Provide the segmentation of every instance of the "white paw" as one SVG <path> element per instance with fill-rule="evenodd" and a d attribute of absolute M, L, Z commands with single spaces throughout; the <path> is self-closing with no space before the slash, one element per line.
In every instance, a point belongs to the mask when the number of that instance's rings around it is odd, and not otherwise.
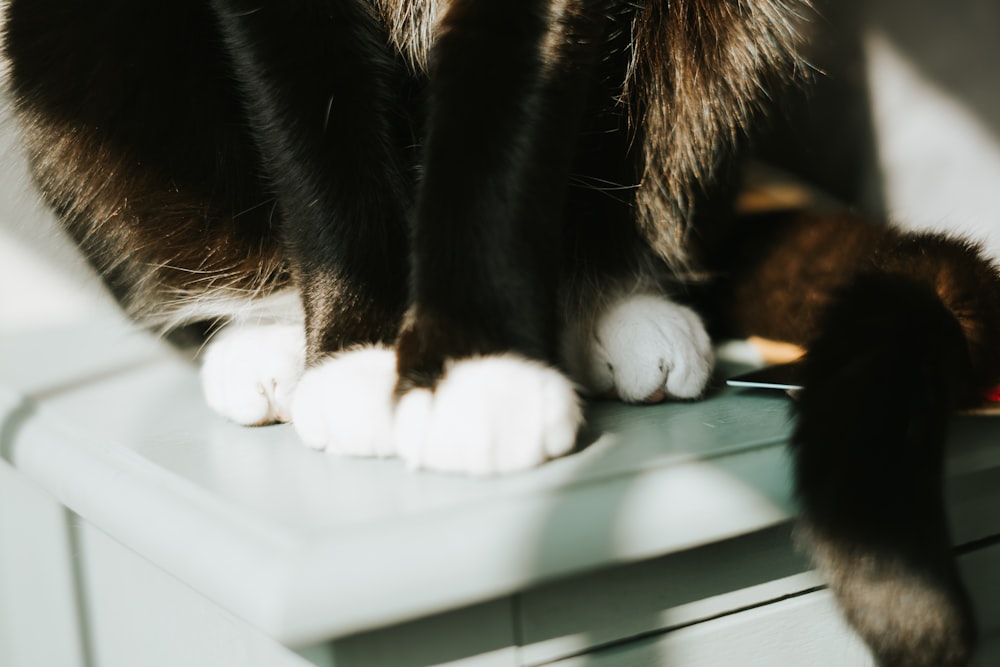
<path fill-rule="evenodd" d="M 243 425 L 261 425 L 278 421 L 289 421 L 292 396 L 304 368 L 305 348 L 303 325 L 270 324 L 256 326 L 232 325 L 224 329 L 209 342 L 203 355 L 201 374 L 203 392 L 210 407 L 222 416 Z"/>
<path fill-rule="evenodd" d="M 394 402 L 393 393 L 396 381 L 396 360 L 394 350 L 374 346 L 343 352 L 306 371 L 299 384 L 292 407 L 292 420 L 300 437 L 307 446 L 334 454 L 373 457 L 385 457 L 394 455 L 395 450 L 392 439 Z"/>
<path fill-rule="evenodd" d="M 508 354 L 499 356 L 476 357 L 453 362 L 434 390 L 420 389 L 410 391 L 400 399 L 396 412 L 394 435 L 398 454 L 415 468 L 476 475 L 502 474 L 536 467 L 550 459 L 565 455 L 573 449 L 577 431 L 582 421 L 582 413 L 574 387 L 561 373 L 538 362 Z"/>
<path fill-rule="evenodd" d="M 578 340 L 569 343 L 570 353 L 569 366 L 586 389 L 596 395 L 613 395 L 627 402 L 654 402 L 668 398 L 695 398 L 701 394 L 710 376 L 714 362 L 711 342 L 698 315 L 688 308 L 675 303 L 660 295 L 641 293 L 626 296 L 614 302 L 596 317 L 591 331 L 571 332 Z"/>
<path fill-rule="evenodd" d="M 562 374 L 540 363 L 512 355 L 473 358 L 451 363 L 435 389 L 413 389 L 396 401 L 393 394 L 396 381 L 395 354 L 388 348 L 370 347 L 341 353 L 306 372 L 299 384 L 292 408 L 292 420 L 305 445 L 336 454 L 383 457 L 397 454 L 415 468 L 475 475 L 501 474 L 535 467 L 550 459 L 570 453 L 583 415 L 573 385 Z"/>

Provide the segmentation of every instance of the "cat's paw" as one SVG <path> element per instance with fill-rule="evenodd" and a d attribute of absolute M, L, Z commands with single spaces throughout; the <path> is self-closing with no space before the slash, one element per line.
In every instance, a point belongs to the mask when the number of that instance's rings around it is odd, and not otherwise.
<path fill-rule="evenodd" d="M 495 475 L 528 469 L 569 453 L 574 448 L 577 431 L 582 421 L 582 411 L 573 385 L 564 375 L 546 365 L 512 354 L 462 359 L 449 363 L 444 376 L 434 389 L 413 389 L 402 396 L 396 409 L 394 437 L 398 454 L 414 468 L 475 475 Z"/>
<path fill-rule="evenodd" d="M 393 457 L 394 388 L 397 381 L 395 352 L 387 347 L 372 346 L 347 351 L 333 356 L 307 371 L 300 381 L 292 407 L 292 421 L 301 439 L 307 446 L 333 454 L 369 457 Z"/>
<path fill-rule="evenodd" d="M 395 352 L 385 347 L 368 347 L 341 353 L 308 370 L 300 380 L 292 408 L 292 422 L 305 445 L 334 454 L 373 457 L 401 456 L 413 468 L 473 475 L 494 475 L 527 469 L 571 452 L 583 414 L 572 383 L 559 372 L 540 363 L 512 355 L 471 358 L 449 363 L 446 373 L 433 389 L 412 389 L 397 399 L 394 392 L 397 377 Z"/>
<path fill-rule="evenodd" d="M 626 402 L 656 402 L 669 398 L 696 398 L 702 393 L 711 373 L 714 361 L 710 339 L 699 316 L 692 310 L 657 294 L 641 293 L 625 296 L 613 302 L 596 316 L 588 330 L 571 332 L 577 339 L 567 345 L 572 348 L 567 361 L 573 374 L 587 390 L 595 395 L 614 396 Z"/>
<path fill-rule="evenodd" d="M 201 379 L 204 396 L 209 406 L 219 414 L 242 425 L 258 425 L 289 421 L 292 396 L 304 369 L 305 347 L 304 331 L 302 325 L 269 324 L 256 326 L 232 325 L 224 329 L 209 342 L 202 358 Z"/>

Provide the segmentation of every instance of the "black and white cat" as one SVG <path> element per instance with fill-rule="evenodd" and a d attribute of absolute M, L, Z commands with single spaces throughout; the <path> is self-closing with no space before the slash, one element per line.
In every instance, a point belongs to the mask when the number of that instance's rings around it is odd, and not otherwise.
<path fill-rule="evenodd" d="M 14 101 L 36 180 L 69 231 L 132 317 L 164 330 L 206 323 L 216 331 L 203 356 L 206 400 L 221 414 L 246 425 L 292 420 L 306 445 L 340 454 L 401 457 L 417 468 L 491 475 L 525 469 L 571 452 L 582 417 L 576 388 L 635 402 L 698 397 L 710 374 L 713 353 L 701 317 L 672 298 L 711 277 L 701 309 L 721 331 L 762 334 L 807 345 L 807 378 L 795 443 L 805 542 L 830 580 L 849 618 L 886 665 L 966 665 L 974 644 L 974 623 L 951 557 L 941 497 L 941 458 L 948 413 L 1000 377 L 1000 280 L 994 267 L 967 244 L 939 237 L 907 236 L 848 217 L 790 214 L 730 224 L 731 149 L 760 101 L 799 76 L 803 0 L 174 0 L 170 2 L 11 0 L 5 19 Z"/>

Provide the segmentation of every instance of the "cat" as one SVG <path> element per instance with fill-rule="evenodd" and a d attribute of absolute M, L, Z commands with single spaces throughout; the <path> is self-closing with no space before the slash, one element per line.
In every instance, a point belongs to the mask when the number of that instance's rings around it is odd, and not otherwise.
<path fill-rule="evenodd" d="M 338 454 L 401 457 L 412 467 L 481 476 L 525 470 L 573 451 L 583 415 L 577 391 L 639 403 L 700 397 L 713 367 L 709 329 L 727 335 L 760 334 L 806 346 L 805 381 L 793 443 L 801 505 L 800 540 L 827 578 L 847 617 L 885 666 L 966 665 L 975 647 L 975 622 L 952 560 L 941 494 L 942 458 L 948 414 L 1000 378 L 1000 276 L 971 243 L 933 235 L 908 235 L 841 213 L 790 212 L 749 218 L 731 215 L 740 139 L 760 103 L 804 79 L 805 0 L 677 0 L 639 3 L 622 0 L 177 0 L 167 3 L 10 0 L 5 25 L 12 97 L 35 178 L 47 200 L 129 315 L 150 328 L 210 334 L 201 372 L 207 401 L 218 413 L 246 425 L 290 420 L 306 445 Z"/>

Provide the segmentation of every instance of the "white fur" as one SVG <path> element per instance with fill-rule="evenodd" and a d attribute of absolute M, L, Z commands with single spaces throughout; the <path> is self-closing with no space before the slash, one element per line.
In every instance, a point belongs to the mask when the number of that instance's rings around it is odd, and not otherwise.
<path fill-rule="evenodd" d="M 291 412 L 298 433 L 307 445 L 327 452 L 360 456 L 401 456 L 414 468 L 477 475 L 508 473 L 533 467 L 572 450 L 582 414 L 574 388 L 562 374 L 541 364 L 513 355 L 472 358 L 451 363 L 435 390 L 414 389 L 395 402 L 393 392 L 396 380 L 395 354 L 387 348 L 369 347 L 338 354 L 309 371 L 302 377 Z"/>
<path fill-rule="evenodd" d="M 267 325 L 229 325 L 209 342 L 203 355 L 201 375 L 203 391 L 207 402 L 215 411 L 231 420 L 244 425 L 259 425 L 290 419 L 290 405 L 295 388 L 304 369 L 305 347 L 304 331 L 301 324 L 271 324 Z"/>
<path fill-rule="evenodd" d="M 294 322 L 304 326 L 304 314 L 299 290 L 294 288 L 283 289 L 263 297 L 254 294 L 221 288 L 213 291 L 188 298 L 182 296 L 160 308 L 155 316 L 146 315 L 142 317 L 143 325 L 166 331 L 194 322 L 224 320 L 234 324 L 257 325 Z"/>
<path fill-rule="evenodd" d="M 625 295 L 613 301 L 586 324 L 581 324 L 568 332 L 567 361 L 572 373 L 586 389 L 596 395 L 613 395 L 627 402 L 649 402 L 667 397 L 694 398 L 701 394 L 710 376 L 714 361 L 710 340 L 698 315 L 688 308 L 673 302 L 659 294 L 637 293 Z"/>
<path fill-rule="evenodd" d="M 536 467 L 548 460 L 569 453 L 574 446 L 577 431 L 582 421 L 582 413 L 574 387 L 562 374 L 542 364 L 511 354 L 471 358 L 452 363 L 434 391 L 416 389 L 401 397 L 396 416 L 395 439 L 399 455 L 415 468 L 479 475 L 502 474 Z"/>
<path fill-rule="evenodd" d="M 292 407 L 292 419 L 299 436 L 307 446 L 333 454 L 373 457 L 385 457 L 394 455 L 393 432 L 393 392 L 396 381 L 395 354 L 391 349 L 376 346 L 360 348 L 333 356 L 307 371 L 300 382 Z"/>

